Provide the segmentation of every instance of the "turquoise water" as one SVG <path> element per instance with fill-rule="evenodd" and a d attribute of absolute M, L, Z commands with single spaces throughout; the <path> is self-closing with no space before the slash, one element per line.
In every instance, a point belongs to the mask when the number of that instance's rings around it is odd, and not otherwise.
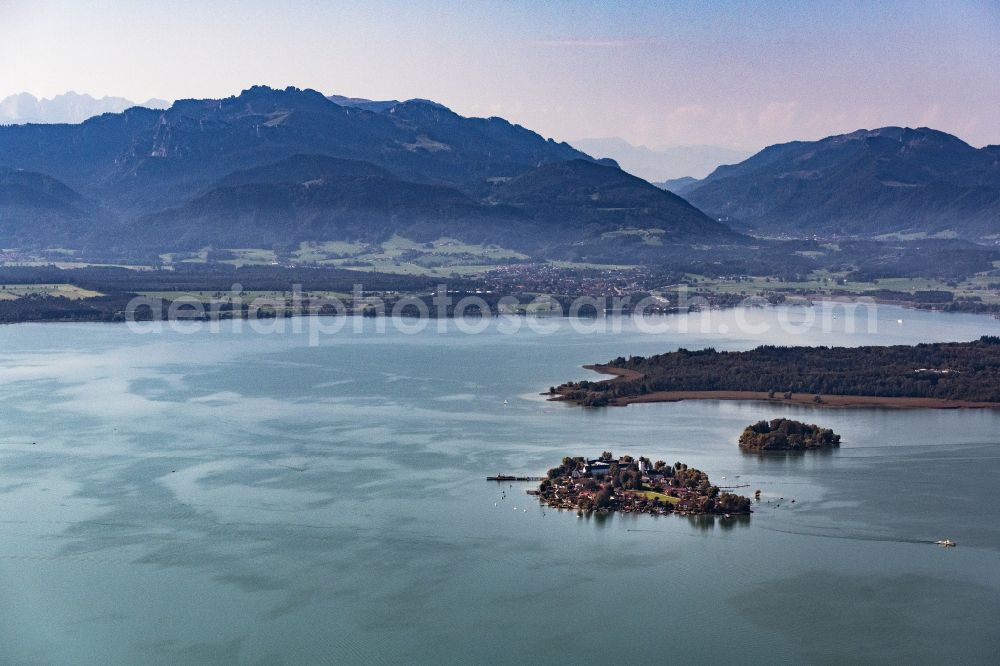
<path fill-rule="evenodd" d="M 669 318 L 670 330 L 650 336 L 626 320 L 619 330 L 581 335 L 560 319 L 555 333 L 500 334 L 498 320 L 479 336 L 460 333 L 452 321 L 409 336 L 366 319 L 310 346 L 308 332 L 131 333 L 125 326 L 74 324 L 0 327 L 0 663 L 397 663 L 707 661 L 741 663 L 879 661 L 990 663 L 1000 654 L 1000 530 L 995 517 L 1000 461 L 1000 414 L 990 411 L 833 410 L 743 402 L 687 402 L 589 410 L 544 402 L 537 393 L 568 379 L 588 377 L 584 363 L 687 347 L 747 348 L 763 342 L 806 344 L 869 344 L 967 339 L 1000 332 L 1000 320 L 882 308 L 874 331 L 844 332 L 849 316 L 837 317 L 830 332 L 801 312 L 774 310 L 714 314 L 708 331 L 693 316 Z M 529 485 L 486 483 L 487 473 L 540 474 L 564 455 L 610 450 L 695 465 L 717 481 L 763 489 L 764 501 L 749 521 L 620 515 L 588 518 L 541 508 L 523 492 Z M 741 454 L 735 440 L 748 422 L 784 415 L 818 422 L 844 435 L 841 449 L 816 455 L 763 457 Z M 766 325 L 787 314 L 802 331 L 740 334 L 739 317 Z M 960 542 L 954 550 L 928 543 L 944 537 Z"/>

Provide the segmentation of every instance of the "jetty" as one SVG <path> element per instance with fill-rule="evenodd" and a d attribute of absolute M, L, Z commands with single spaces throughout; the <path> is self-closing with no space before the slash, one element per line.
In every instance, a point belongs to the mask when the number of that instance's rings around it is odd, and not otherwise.
<path fill-rule="evenodd" d="M 509 481 L 532 482 L 542 481 L 545 477 L 527 476 L 502 475 L 497 475 L 493 476 L 487 476 L 486 481 L 500 481 L 498 482 Z"/>

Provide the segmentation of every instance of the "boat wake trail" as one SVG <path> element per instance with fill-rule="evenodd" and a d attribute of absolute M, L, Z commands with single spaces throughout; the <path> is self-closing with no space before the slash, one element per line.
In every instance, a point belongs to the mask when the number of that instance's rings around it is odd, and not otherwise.
<path fill-rule="evenodd" d="M 833 533 L 816 530 L 794 529 L 785 529 L 756 525 L 756 528 L 780 533 L 804 536 L 855 541 L 915 544 L 940 544 L 937 540 L 921 539 L 859 533 Z M 679 533 L 668 530 L 630 528 L 625 532 L 650 533 Z M 684 536 L 696 536 L 693 534 L 687 534 Z"/>
<path fill-rule="evenodd" d="M 859 541 L 917 544 L 935 544 L 936 542 L 930 539 L 916 539 L 882 535 L 875 535 L 859 533 L 833 534 L 828 532 L 786 529 L 763 526 L 757 526 L 759 529 L 788 534 L 826 538 Z"/>

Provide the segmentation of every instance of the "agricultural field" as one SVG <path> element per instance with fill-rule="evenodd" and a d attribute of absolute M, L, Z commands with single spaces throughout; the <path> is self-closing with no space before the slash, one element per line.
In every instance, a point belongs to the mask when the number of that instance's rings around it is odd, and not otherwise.
<path fill-rule="evenodd" d="M 1000 283 L 1000 277 L 978 274 L 960 282 L 949 282 L 927 278 L 887 278 L 866 282 L 848 281 L 844 274 L 816 272 L 806 281 L 784 281 L 771 277 L 744 277 L 740 279 L 722 279 L 701 275 L 686 275 L 695 288 L 722 294 L 757 295 L 766 292 L 806 292 L 817 295 L 829 295 L 835 292 L 848 292 L 859 295 L 878 290 L 888 290 L 913 294 L 919 291 L 946 291 L 952 293 L 955 298 L 978 297 L 986 304 L 1000 303 L 1000 290 L 989 285 Z"/>
<path fill-rule="evenodd" d="M 192 263 L 203 264 L 208 262 L 208 254 L 210 250 L 206 247 L 196 252 L 166 253 L 159 255 L 161 260 L 166 267 L 177 263 Z"/>
<path fill-rule="evenodd" d="M 665 233 L 663 229 L 650 229 L 626 228 L 604 233 L 600 236 L 604 240 L 611 240 L 624 237 L 633 237 L 638 238 L 644 245 L 662 245 L 662 238 Z"/>
<path fill-rule="evenodd" d="M 91 298 L 104 295 L 96 291 L 92 291 L 68 284 L 9 284 L 0 286 L 0 300 L 14 300 L 32 295 L 56 297 L 63 297 L 75 300 Z"/>
<path fill-rule="evenodd" d="M 206 290 L 202 291 L 143 291 L 138 294 L 142 296 L 153 299 L 162 299 L 166 301 L 185 300 L 192 301 L 230 303 L 236 300 L 233 293 L 226 291 L 215 291 Z M 293 297 L 293 291 L 259 290 L 250 290 L 242 292 L 238 299 L 244 303 L 250 303 L 257 299 L 263 299 L 281 302 L 290 301 Z M 301 291 L 301 299 L 331 299 L 335 298 L 343 300 L 351 298 L 351 294 L 345 292 L 325 291 Z"/>
<path fill-rule="evenodd" d="M 358 256 L 368 251 L 370 246 L 361 243 L 341 241 L 309 242 L 303 241 L 300 245 L 298 250 L 292 253 L 291 258 L 298 263 L 311 263 L 324 264 L 341 258 Z"/>
<path fill-rule="evenodd" d="M 272 250 L 268 250 L 251 248 L 229 249 L 228 251 L 234 255 L 234 259 L 227 259 L 220 262 L 230 264 L 239 267 L 249 265 L 267 265 L 276 264 L 278 260 L 276 253 Z"/>
<path fill-rule="evenodd" d="M 437 277 L 466 276 L 483 272 L 505 262 L 527 260 L 528 256 L 509 249 L 493 246 L 464 243 L 455 239 L 443 238 L 431 242 L 421 243 L 398 236 L 394 236 L 380 244 L 340 241 L 302 242 L 297 249 L 287 254 L 280 254 L 272 250 L 257 248 L 233 248 L 214 251 L 207 247 L 197 252 L 164 254 L 160 256 L 165 266 L 180 263 L 208 263 L 215 261 L 240 267 L 254 265 L 310 265 L 341 268 L 361 271 Z"/>
<path fill-rule="evenodd" d="M 623 271 L 637 269 L 638 265 L 616 264 L 605 264 L 565 261 L 549 261 L 547 265 L 557 268 L 588 270 L 604 270 Z"/>
<path fill-rule="evenodd" d="M 444 277 L 473 275 L 491 269 L 498 263 L 526 260 L 530 257 L 515 251 L 499 247 L 464 243 L 455 239 L 443 238 L 431 242 L 421 243 L 398 236 L 394 236 L 378 245 L 365 245 L 358 243 L 333 242 L 321 243 L 303 243 L 291 258 L 301 263 L 311 263 L 354 270 L 437 277 Z"/>

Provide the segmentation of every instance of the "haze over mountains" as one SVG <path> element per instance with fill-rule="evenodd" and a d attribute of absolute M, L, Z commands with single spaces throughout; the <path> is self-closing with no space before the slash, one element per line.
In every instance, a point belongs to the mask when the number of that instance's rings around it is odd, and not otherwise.
<path fill-rule="evenodd" d="M 721 166 L 703 180 L 668 183 L 668 187 L 717 219 L 722 218 L 736 228 L 760 235 L 806 236 L 810 234 L 873 237 L 884 235 L 933 235 L 995 242 L 1000 236 L 1000 145 L 976 149 L 954 136 L 928 128 L 887 127 L 873 130 L 863 130 L 810 142 L 793 142 L 771 146 L 737 165 Z"/>
<path fill-rule="evenodd" d="M 96 98 L 87 93 L 82 94 L 71 91 L 49 98 L 39 98 L 27 92 L 10 95 L 0 101 L 0 124 L 21 124 L 36 123 L 43 124 L 80 123 L 90 118 L 106 113 L 118 113 L 134 106 L 156 109 L 166 109 L 172 104 L 164 99 L 152 98 L 142 103 L 137 103 L 122 97 L 107 96 Z M 400 100 L 373 100 L 333 94 L 325 97 L 340 106 L 350 107 L 379 112 L 401 103 Z M 435 105 L 445 107 L 429 100 L 408 100 L 412 101 L 422 101 Z"/>
<path fill-rule="evenodd" d="M 89 118 L 106 113 L 117 113 L 134 106 L 159 109 L 169 107 L 169 102 L 159 99 L 151 99 L 139 104 L 124 98 L 107 96 L 97 99 L 88 94 L 81 94 L 72 91 L 47 99 L 39 99 L 27 92 L 9 96 L 0 101 L 0 124 L 51 123 L 79 123 Z"/>
<path fill-rule="evenodd" d="M 720 146 L 704 145 L 683 145 L 659 147 L 635 146 L 618 137 L 577 139 L 571 142 L 575 147 L 596 156 L 613 158 L 626 171 L 654 183 L 686 177 L 701 178 L 705 177 L 720 165 L 737 163 L 749 157 L 750 153 Z"/>
<path fill-rule="evenodd" d="M 662 252 L 665 245 L 743 243 L 747 240 L 677 197 L 621 171 L 611 160 L 599 161 L 565 143 L 558 143 L 499 118 L 466 118 L 430 101 L 385 102 L 340 98 L 335 103 L 316 91 L 254 87 L 230 99 L 180 100 L 164 111 L 138 107 L 96 117 L 77 125 L 19 125 L 0 127 L 0 241 L 3 247 L 90 247 L 129 255 L 206 247 L 296 247 L 301 241 L 378 240 L 397 234 L 423 242 L 446 236 L 522 250 L 537 255 L 581 259 L 619 247 L 621 256 Z"/>
<path fill-rule="evenodd" d="M 614 263 L 656 262 L 694 248 L 741 247 L 754 241 L 738 232 L 771 237 L 823 237 L 936 236 L 995 243 L 1000 230 L 1000 146 L 975 149 L 953 136 L 929 129 L 886 128 L 770 147 L 737 164 L 719 167 L 702 180 L 684 178 L 667 184 L 679 197 L 569 144 L 556 142 L 500 118 L 465 118 L 430 100 L 366 100 L 291 88 L 279 90 L 258 86 L 226 99 L 180 100 L 165 110 L 131 106 L 74 124 L 30 124 L 0 126 L 0 248 L 68 248 L 109 256 L 154 257 L 160 253 L 215 248 L 265 248 L 286 252 L 303 242 L 354 241 L 377 243 L 397 235 L 420 243 L 448 237 L 497 246 L 541 258 Z"/>

